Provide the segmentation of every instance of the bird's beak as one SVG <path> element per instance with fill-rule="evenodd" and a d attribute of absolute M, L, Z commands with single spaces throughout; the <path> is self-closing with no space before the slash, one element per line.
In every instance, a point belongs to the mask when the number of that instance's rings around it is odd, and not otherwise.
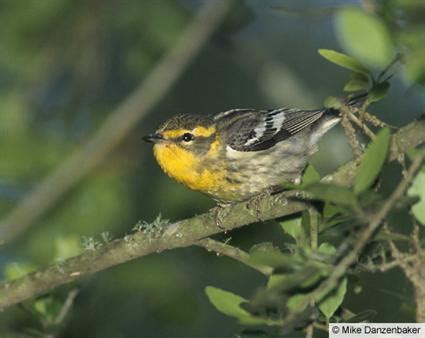
<path fill-rule="evenodd" d="M 154 134 L 150 134 L 143 137 L 142 138 L 144 141 L 152 143 L 158 143 L 160 141 L 164 140 L 163 136 L 160 134 L 156 133 Z"/>

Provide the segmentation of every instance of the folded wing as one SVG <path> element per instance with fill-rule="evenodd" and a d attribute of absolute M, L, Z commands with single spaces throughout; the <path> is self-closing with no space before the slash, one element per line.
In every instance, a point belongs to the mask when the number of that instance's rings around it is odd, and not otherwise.
<path fill-rule="evenodd" d="M 227 111 L 216 116 L 216 120 L 227 117 L 229 132 L 229 138 L 227 141 L 231 148 L 238 151 L 255 151 L 264 150 L 271 147 L 277 143 L 286 139 L 308 127 L 323 116 L 327 109 L 311 110 L 304 110 L 284 108 L 279 109 L 256 111 L 246 109 Z"/>

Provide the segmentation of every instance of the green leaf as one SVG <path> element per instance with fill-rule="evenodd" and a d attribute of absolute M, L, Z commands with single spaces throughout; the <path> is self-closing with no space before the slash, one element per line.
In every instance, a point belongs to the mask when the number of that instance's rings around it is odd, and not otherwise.
<path fill-rule="evenodd" d="M 351 79 L 346 83 L 344 87 L 344 91 L 349 92 L 367 91 L 369 86 L 369 77 L 361 73 L 352 73 Z"/>
<path fill-rule="evenodd" d="M 391 136 L 390 132 L 388 128 L 383 128 L 376 136 L 376 137 L 368 146 L 365 152 L 355 178 L 354 190 L 356 194 L 362 193 L 371 186 L 379 174 L 382 167 L 386 159 L 389 148 Z"/>
<path fill-rule="evenodd" d="M 369 70 L 358 61 L 352 57 L 345 54 L 333 50 L 327 49 L 319 49 L 318 51 L 320 55 L 329 61 L 342 67 L 350 70 L 354 72 L 363 74 L 367 76 L 370 74 Z"/>
<path fill-rule="evenodd" d="M 55 320 L 61 309 L 63 304 L 54 298 L 50 296 L 45 296 L 35 300 L 32 306 L 37 315 L 41 317 L 44 323 L 48 325 L 54 325 Z"/>
<path fill-rule="evenodd" d="M 338 33 L 338 37 L 345 50 L 347 51 L 362 62 L 374 67 L 383 68 L 389 64 L 395 56 L 395 49 L 391 38 L 387 28 L 383 21 L 379 17 L 367 13 L 357 7 L 347 7 L 338 11 L 336 18 L 336 28 Z"/>
<path fill-rule="evenodd" d="M 320 182 L 307 187 L 305 190 L 313 195 L 314 198 L 322 201 L 331 202 L 338 205 L 353 206 L 357 203 L 355 194 L 351 190 L 347 188 L 327 183 Z"/>
<path fill-rule="evenodd" d="M 313 165 L 309 164 L 306 169 L 303 175 L 302 181 L 303 185 L 311 184 L 320 181 L 321 178 L 320 175 Z"/>
<path fill-rule="evenodd" d="M 347 290 L 347 278 L 344 278 L 340 283 L 337 288 L 337 289 L 330 293 L 324 300 L 319 303 L 319 307 L 321 311 L 326 317 L 329 320 L 333 315 L 338 308 L 339 308 L 343 301 Z"/>
<path fill-rule="evenodd" d="M 337 110 L 341 108 L 343 104 L 342 100 L 340 98 L 332 96 L 328 97 L 327 97 L 324 102 L 324 107 L 330 109 L 332 108 Z"/>
<path fill-rule="evenodd" d="M 302 221 L 301 217 L 291 219 L 280 222 L 280 224 L 284 232 L 291 236 L 291 237 L 295 239 L 296 243 L 300 246 L 304 246 L 307 240 L 307 236 L 302 225 Z"/>
<path fill-rule="evenodd" d="M 323 276 L 327 275 L 326 266 L 323 270 L 324 264 L 320 262 L 320 266 L 312 267 L 307 266 L 300 269 L 283 274 L 275 274 L 270 276 L 267 285 L 268 290 L 272 289 L 276 290 L 281 293 L 290 293 L 292 294 L 294 290 L 306 289 L 310 290 L 312 286 L 318 282 Z"/>
<path fill-rule="evenodd" d="M 244 298 L 231 292 L 227 291 L 211 286 L 207 286 L 205 290 L 206 294 L 210 301 L 217 310 L 226 315 L 237 318 L 240 322 L 244 324 L 251 325 L 263 324 L 265 320 L 259 317 L 255 317 L 245 310 L 239 306 L 248 301 Z"/>
<path fill-rule="evenodd" d="M 378 84 L 374 86 L 371 90 L 368 95 L 367 100 L 369 104 L 379 101 L 387 95 L 390 85 L 389 81 L 385 81 L 383 82 Z"/>
<path fill-rule="evenodd" d="M 275 287 L 285 282 L 289 279 L 288 275 L 284 274 L 274 274 L 270 276 L 267 283 L 267 289 L 270 289 Z"/>
<path fill-rule="evenodd" d="M 288 299 L 287 304 L 288 309 L 292 312 L 295 313 L 299 313 L 305 310 L 309 303 L 309 299 L 306 295 L 300 294 L 296 294 Z"/>
<path fill-rule="evenodd" d="M 312 273 L 306 278 L 299 284 L 299 286 L 301 289 L 305 289 L 313 287 L 313 285 L 317 284 L 322 278 L 322 274 L 326 274 L 325 273 L 324 271 L 316 271 L 314 274 L 311 269 L 311 271 Z"/>
<path fill-rule="evenodd" d="M 231 292 L 227 291 L 211 286 L 207 286 L 205 291 L 211 303 L 215 306 L 217 310 L 229 316 L 239 318 L 245 316 L 250 315 L 248 312 L 240 307 L 239 305 L 248 301 L 244 298 Z"/>
<path fill-rule="evenodd" d="M 425 225 L 425 165 L 418 173 L 413 181 L 411 186 L 408 192 L 408 196 L 417 196 L 421 199 L 417 203 L 413 205 L 411 209 L 414 216 L 421 224 Z"/>
<path fill-rule="evenodd" d="M 323 210 L 323 216 L 326 218 L 330 218 L 336 215 L 340 212 L 340 209 L 333 204 L 329 203 L 325 203 Z"/>
<path fill-rule="evenodd" d="M 45 316 L 47 313 L 47 308 L 46 299 L 43 298 L 43 299 L 36 300 L 33 305 L 34 308 L 37 313 L 43 316 Z"/>
<path fill-rule="evenodd" d="M 404 74 L 405 78 L 410 82 L 418 83 L 423 86 L 425 85 L 425 49 L 423 45 L 423 33 L 424 29 L 420 30 L 411 31 L 411 36 L 417 35 L 415 38 L 419 40 L 415 49 L 411 49 L 405 57 L 406 60 L 404 70 L 405 68 Z"/>
<path fill-rule="evenodd" d="M 322 242 L 318 249 L 319 253 L 323 254 L 327 256 L 334 256 L 336 253 L 336 249 L 332 244 L 325 242 L 323 244 Z"/>

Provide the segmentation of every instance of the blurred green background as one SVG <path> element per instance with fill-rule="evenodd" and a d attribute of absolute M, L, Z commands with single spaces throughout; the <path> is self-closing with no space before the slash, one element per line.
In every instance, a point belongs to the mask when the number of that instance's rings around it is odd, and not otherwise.
<path fill-rule="evenodd" d="M 159 215 L 172 221 L 204 212 L 214 205 L 211 200 L 172 181 L 162 173 L 154 161 L 150 145 L 141 142 L 141 136 L 153 131 L 165 119 L 178 112 L 211 113 L 238 107 L 270 108 L 284 106 L 307 108 L 320 107 L 327 96 L 340 94 L 350 74 L 321 58 L 317 52 L 320 47 L 350 52 L 350 43 L 344 40 L 334 16 L 336 10 L 350 5 L 377 13 L 386 25 L 395 46 L 410 51 L 407 70 L 400 71 L 392 80 L 390 95 L 370 109 L 389 124 L 400 126 L 424 113 L 425 96 L 423 91 L 425 50 L 417 47 L 424 41 L 423 25 L 425 9 L 421 1 L 241 0 L 235 2 L 225 20 L 176 84 L 108 157 L 15 241 L 0 249 L 0 271 L 8 278 L 31 267 L 43 266 L 78 253 L 91 236 L 102 242 L 102 236 L 119 237 L 131 232 L 131 227 L 140 220 L 152 221 Z M 210 0 L 0 0 L 0 209 L 0 215 L 5 216 L 38 183 L 79 146 L 85 143 L 113 110 L 146 77 L 162 55 L 170 49 L 199 8 Z M 59 333 L 59 337 L 230 337 L 242 330 L 235 321 L 218 313 L 208 301 L 204 292 L 205 285 L 218 286 L 242 295 L 251 295 L 264 280 L 262 276 L 237 262 L 194 247 L 149 256 L 102 272 L 78 282 L 82 289 Z M 349 300 L 352 308 L 361 311 L 382 304 L 374 321 L 402 321 L 412 317 L 412 307 L 399 305 L 408 298 L 410 290 L 406 282 L 396 283 L 386 275 L 366 276 L 363 283 L 369 286 L 359 295 L 352 294 Z M 322 173 L 328 172 L 351 157 L 342 129 L 338 127 L 327 135 L 313 161 Z M 44 328 L 35 316 L 17 306 L 0 313 L 0 337 L 27 337 Z M 222 237 L 232 237 L 232 243 L 245 248 L 264 240 L 282 243 L 281 229 L 272 225 L 250 226 Z M 400 24 L 396 11 L 404 11 L 411 26 Z M 62 300 L 67 288 L 60 289 L 54 297 Z M 415 22 L 419 22 L 421 33 L 415 31 Z"/>

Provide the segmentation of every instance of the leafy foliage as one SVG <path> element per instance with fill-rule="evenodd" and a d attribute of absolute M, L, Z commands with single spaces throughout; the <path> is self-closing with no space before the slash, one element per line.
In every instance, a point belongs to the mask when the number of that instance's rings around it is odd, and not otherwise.
<path fill-rule="evenodd" d="M 425 226 L 425 167 L 423 167 L 418 173 L 413 181 L 408 193 L 409 196 L 414 196 L 419 197 L 419 201 L 412 206 L 412 213 L 421 224 Z"/>
<path fill-rule="evenodd" d="M 348 55 L 332 50 L 326 49 L 319 49 L 319 54 L 325 58 L 329 61 L 338 65 L 342 67 L 350 70 L 356 73 L 361 74 L 365 76 L 369 75 L 370 71 L 358 61 L 352 57 Z"/>
<path fill-rule="evenodd" d="M 376 178 L 380 172 L 388 153 L 390 142 L 390 130 L 386 128 L 381 130 L 373 141 L 369 145 L 365 152 L 361 163 L 357 173 L 354 186 L 354 190 L 356 194 L 363 192 L 372 185 Z"/>
<path fill-rule="evenodd" d="M 238 319 L 241 324 L 259 324 L 263 322 L 259 319 L 258 319 L 253 316 L 248 312 L 242 308 L 241 309 L 241 304 L 246 303 L 246 299 L 232 293 L 212 286 L 208 286 L 205 291 L 210 301 L 217 309 L 219 311 L 226 315 L 234 317 Z"/>
<path fill-rule="evenodd" d="M 308 238 L 304 227 L 301 216 L 296 218 L 294 218 L 280 222 L 280 224 L 284 232 L 291 236 L 296 242 L 298 246 L 304 247 L 306 246 Z"/>
<path fill-rule="evenodd" d="M 344 278 L 340 283 L 335 291 L 330 294 L 322 301 L 318 305 L 321 311 L 329 321 L 332 317 L 336 311 L 341 305 L 344 299 L 345 295 L 347 291 L 347 278 Z"/>
<path fill-rule="evenodd" d="M 368 14 L 364 11 L 358 8 L 352 7 L 340 9 L 336 16 L 336 27 L 341 42 L 347 51 L 366 64 L 370 65 L 377 68 L 382 68 L 391 62 L 395 55 L 395 51 L 390 34 L 387 27 L 384 23 L 382 19 L 375 15 Z"/>
<path fill-rule="evenodd" d="M 388 81 L 384 81 L 384 82 L 376 84 L 370 91 L 369 95 L 368 96 L 368 103 L 370 104 L 379 101 L 384 97 L 385 97 L 389 89 L 390 85 Z"/>
<path fill-rule="evenodd" d="M 306 190 L 312 194 L 313 198 L 323 201 L 330 202 L 337 204 L 346 206 L 351 207 L 355 206 L 357 202 L 355 194 L 350 189 L 332 184 L 324 183 L 317 183 L 306 188 Z"/>
<path fill-rule="evenodd" d="M 353 92 L 366 91 L 369 87 L 370 80 L 369 77 L 362 73 L 354 72 L 353 72 L 351 76 L 351 78 L 344 86 L 344 91 L 349 92 Z"/>

